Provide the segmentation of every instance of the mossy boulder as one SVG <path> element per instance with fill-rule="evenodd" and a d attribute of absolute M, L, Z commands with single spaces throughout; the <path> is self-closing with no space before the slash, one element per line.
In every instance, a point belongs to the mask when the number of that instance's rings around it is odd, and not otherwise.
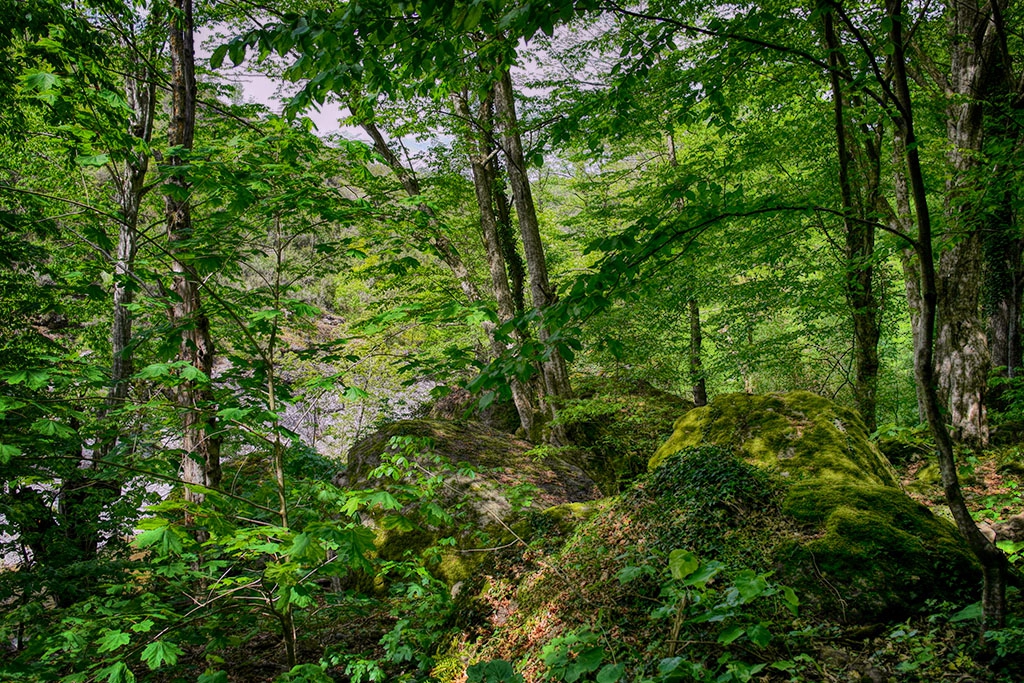
<path fill-rule="evenodd" d="M 521 513 L 598 499 L 601 493 L 593 481 L 577 467 L 554 457 L 540 458 L 527 454 L 532 444 L 478 423 L 420 419 L 397 422 L 356 443 L 350 450 L 345 474 L 337 479 L 337 484 L 354 489 L 377 489 L 391 493 L 402 509 L 374 511 L 366 520 L 378 529 L 378 558 L 385 560 L 402 560 L 424 555 L 433 574 L 451 585 L 474 576 L 487 554 L 478 550 L 506 543 L 513 537 L 512 521 Z M 455 544 L 437 548 L 438 539 L 448 538 Z M 380 471 L 374 472 L 383 464 L 388 476 Z"/>
<path fill-rule="evenodd" d="M 575 398 L 562 402 L 555 422 L 564 427 L 574 446 L 561 451 L 561 456 L 579 466 L 596 482 L 606 496 L 620 493 L 635 479 L 646 471 L 650 454 L 670 435 L 672 422 L 680 415 L 693 408 L 692 401 L 661 390 L 643 380 L 616 379 L 604 377 L 588 377 L 577 380 Z"/>
<path fill-rule="evenodd" d="M 779 511 L 796 525 L 796 533 L 778 544 L 772 552 L 781 576 L 803 592 L 809 604 L 845 622 L 867 622 L 901 617 L 933 598 L 942 599 L 968 595 L 978 582 L 977 564 L 953 526 L 907 496 L 900 486 L 892 466 L 868 438 L 859 415 L 806 391 L 786 394 L 762 396 L 731 394 L 717 397 L 709 406 L 691 411 L 677 421 L 673 435 L 654 455 L 650 466 L 655 469 L 680 450 L 709 445 L 724 446 L 766 473 L 786 491 Z"/>
<path fill-rule="evenodd" d="M 898 486 L 898 477 L 893 467 L 870 441 L 863 422 L 855 412 L 841 407 L 827 399 L 808 392 L 770 395 L 728 394 L 718 396 L 707 406 L 688 412 L 676 421 L 672 435 L 655 453 L 649 464 L 653 470 L 668 456 L 684 448 L 713 444 L 733 447 L 749 462 L 784 477 L 802 478 L 813 477 L 843 481 L 849 479 L 886 486 Z"/>

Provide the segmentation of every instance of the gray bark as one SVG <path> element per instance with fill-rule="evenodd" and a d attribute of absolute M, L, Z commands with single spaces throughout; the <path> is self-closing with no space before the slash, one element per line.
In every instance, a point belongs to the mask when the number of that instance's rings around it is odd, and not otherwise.
<path fill-rule="evenodd" d="M 547 342 L 550 332 L 543 318 L 544 312 L 556 303 L 557 298 L 549 280 L 545 255 L 519 131 L 511 76 L 508 71 L 504 71 L 495 87 L 496 109 L 502 149 L 506 157 L 509 177 L 530 279 L 530 287 L 533 306 L 542 313 L 537 335 L 541 342 Z M 571 387 L 566 363 L 558 348 L 550 349 L 550 356 L 542 365 L 546 401 L 571 397 Z M 563 438 L 555 434 L 554 439 Z"/>
<path fill-rule="evenodd" d="M 191 249 L 183 244 L 192 238 L 193 231 L 189 195 L 190 183 L 181 175 L 173 174 L 167 179 L 168 191 L 165 197 L 169 250 L 171 254 L 174 300 L 170 307 L 171 323 L 181 328 L 182 339 L 179 357 L 211 378 L 215 351 L 208 318 L 201 304 L 199 276 L 184 255 Z M 221 481 L 220 440 L 216 433 L 214 398 L 208 382 L 185 381 L 176 390 L 176 399 L 183 412 L 183 439 L 182 478 L 186 483 L 212 488 L 218 487 Z M 194 141 L 196 102 L 196 90 L 192 0 L 172 0 L 170 22 L 171 89 L 172 103 L 168 140 L 170 146 L 191 149 Z M 205 498 L 201 493 L 186 491 L 186 500 L 200 502 Z M 171 156 L 168 163 L 172 168 L 184 164 L 179 156 Z"/>
<path fill-rule="evenodd" d="M 467 125 L 464 135 L 470 151 L 470 159 L 475 191 L 480 218 L 481 234 L 486 254 L 492 290 L 496 301 L 499 322 L 504 324 L 516 317 L 516 305 L 506 272 L 506 263 L 499 234 L 499 221 L 495 211 L 494 174 L 487 166 L 494 161 L 484 132 L 474 133 Z M 516 378 L 508 380 L 522 430 L 531 441 L 539 440 L 543 420 L 529 385 Z M 466 123 L 477 119 L 472 117 L 466 97 L 458 94 L 451 96 L 457 111 Z M 492 325 L 487 330 L 496 358 L 509 348 L 497 338 Z M 490 105 L 485 102 L 482 107 L 485 119 Z"/>
<path fill-rule="evenodd" d="M 950 71 L 946 93 L 949 103 L 946 114 L 948 157 L 952 173 L 947 185 L 946 220 L 955 245 L 940 256 L 938 287 L 938 329 L 936 343 L 937 370 L 942 394 L 947 406 L 955 439 L 976 446 L 986 445 L 989 437 L 985 398 L 990 362 L 988 341 L 981 314 L 982 288 L 982 216 L 979 163 L 984 142 L 984 102 L 997 66 L 1000 44 L 991 2 L 980 3 L 976 0 L 950 2 L 947 9 L 950 35 Z M 994 0 L 1004 7 L 1006 0 Z"/>

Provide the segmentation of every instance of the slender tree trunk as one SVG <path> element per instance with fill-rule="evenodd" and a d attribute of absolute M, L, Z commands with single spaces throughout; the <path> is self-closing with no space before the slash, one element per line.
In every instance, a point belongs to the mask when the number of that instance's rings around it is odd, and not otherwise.
<path fill-rule="evenodd" d="M 548 277 L 546 260 L 520 136 L 518 128 L 513 89 L 510 73 L 506 70 L 502 74 L 495 88 L 496 110 L 502 147 L 507 159 L 509 177 L 530 279 L 530 286 L 533 306 L 542 314 L 537 336 L 541 342 L 547 342 L 551 333 L 543 317 L 545 311 L 555 304 L 556 296 Z M 552 348 L 548 359 L 542 365 L 545 395 L 545 402 L 572 397 L 567 366 L 564 358 L 557 348 Z M 565 440 L 564 436 L 553 432 L 552 436 L 555 441 Z"/>
<path fill-rule="evenodd" d="M 706 380 L 702 364 L 702 334 L 699 307 L 695 298 L 689 298 L 688 305 L 690 327 L 689 366 L 693 400 L 695 406 L 699 407 L 707 405 L 707 400 Z"/>
<path fill-rule="evenodd" d="M 493 162 L 485 132 L 474 133 L 467 125 L 465 129 L 467 147 L 471 150 L 470 159 L 475 191 L 480 217 L 481 234 L 487 258 L 492 289 L 496 301 L 499 322 L 503 324 L 516 317 L 516 304 L 506 271 L 506 265 L 499 233 L 499 222 L 495 211 L 494 182 L 493 174 L 487 167 L 488 162 Z M 516 378 L 511 378 L 509 382 L 513 400 L 523 430 L 529 440 L 538 441 L 543 420 L 528 384 Z M 460 116 L 467 122 L 474 121 L 465 96 L 455 94 L 452 100 Z M 507 346 L 498 339 L 494 327 L 487 329 L 496 358 L 507 351 Z M 485 119 L 490 105 L 486 102 L 481 105 Z"/>
<path fill-rule="evenodd" d="M 902 0 L 886 0 L 886 12 L 891 23 L 890 40 L 894 48 L 891 61 L 899 124 L 905 144 L 907 175 L 912 197 L 918 231 L 916 248 L 919 259 L 922 302 L 919 334 L 915 336 L 915 376 L 919 393 L 922 397 L 929 427 L 938 449 L 938 459 L 946 501 L 959 530 L 982 565 L 984 581 L 982 601 L 983 611 L 983 629 L 1000 628 L 1005 622 L 1006 608 L 1005 595 L 1008 566 L 1007 558 L 978 528 L 968 510 L 960 487 L 952 441 L 942 416 L 936 385 L 936 369 L 933 354 L 937 291 L 929 207 L 914 129 L 912 106 L 905 65 Z"/>
<path fill-rule="evenodd" d="M 131 151 L 122 169 L 113 169 L 115 192 L 121 211 L 114 267 L 113 320 L 111 335 L 111 377 L 105 401 L 97 416 L 102 430 L 91 446 L 91 453 L 83 459 L 77 472 L 62 483 L 57 511 L 62 529 L 66 530 L 68 543 L 75 549 L 75 562 L 88 562 L 96 558 L 101 538 L 100 523 L 105 507 L 121 496 L 121 474 L 97 464 L 106 458 L 114 448 L 121 433 L 120 422 L 112 417 L 125 401 L 133 371 L 133 356 L 131 348 L 132 314 L 129 307 L 133 300 L 133 289 L 130 283 L 134 268 L 140 207 L 145 193 L 145 180 L 149 165 L 149 154 L 144 151 Z M 143 66 L 125 78 L 126 100 L 131 110 L 128 132 L 132 139 L 147 146 L 151 139 L 155 107 L 155 82 L 150 78 L 148 69 Z M 93 582 L 92 577 L 82 576 L 77 586 L 68 585 L 73 594 L 81 594 L 81 589 Z M 58 598 L 58 602 L 67 603 L 67 598 Z"/>
<path fill-rule="evenodd" d="M 176 390 L 177 402 L 183 413 L 183 444 L 182 478 L 186 483 L 211 488 L 220 486 L 220 439 L 216 433 L 214 398 L 210 386 L 215 350 L 208 318 L 201 304 L 199 275 L 188 261 L 193 247 L 189 243 L 193 236 L 190 200 L 190 183 L 178 169 L 185 163 L 179 155 L 172 155 L 169 160 L 171 172 L 166 184 L 165 203 L 169 249 L 172 256 L 173 290 L 174 299 L 170 312 L 172 323 L 181 328 L 182 341 L 179 357 L 201 371 L 207 379 L 203 381 L 184 381 Z M 170 16 L 170 38 L 172 106 L 168 137 L 170 147 L 191 150 L 194 138 L 196 102 L 196 90 L 192 6 L 192 0 L 172 0 Z M 186 491 L 186 499 L 200 503 L 205 498 L 201 493 Z"/>
<path fill-rule="evenodd" d="M 430 236 L 417 235 L 418 239 L 428 242 L 455 276 L 464 295 L 471 304 L 481 300 L 480 294 L 461 256 L 447 237 L 438 230 L 438 222 L 432 209 L 424 202 L 417 208 L 428 216 L 433 232 Z M 422 193 L 420 184 L 415 174 L 405 166 L 388 144 L 386 138 L 372 119 L 360 121 L 360 125 L 373 141 L 374 150 L 381 156 L 398 179 L 409 197 L 413 198 L 420 197 Z M 350 109 L 355 113 L 357 109 L 354 104 Z"/>
<path fill-rule="evenodd" d="M 873 289 L 874 268 L 873 263 L 875 236 L 874 227 L 866 220 L 868 212 L 875 209 L 880 174 L 877 155 L 870 139 L 862 141 L 866 149 L 859 156 L 866 172 L 858 175 L 865 186 L 859 197 L 855 197 L 850 171 L 855 156 L 848 139 L 853 137 L 845 118 L 845 100 L 840 81 L 841 63 L 841 45 L 835 25 L 831 4 L 823 15 L 825 44 L 828 50 L 834 117 L 834 126 L 839 164 L 839 185 L 844 218 L 846 272 L 845 277 L 845 293 L 851 316 L 854 334 L 854 361 L 855 369 L 854 396 L 857 407 L 869 431 L 874 431 L 877 425 L 878 342 L 880 337 L 877 303 Z"/>

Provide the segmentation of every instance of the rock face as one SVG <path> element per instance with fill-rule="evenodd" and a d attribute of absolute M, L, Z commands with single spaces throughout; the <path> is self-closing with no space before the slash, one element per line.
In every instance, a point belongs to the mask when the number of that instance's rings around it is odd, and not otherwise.
<path fill-rule="evenodd" d="M 893 469 L 881 452 L 870 442 L 859 416 L 807 391 L 765 396 L 734 394 L 718 396 L 709 406 L 691 411 L 676 422 L 674 433 L 650 461 L 653 470 L 675 453 L 706 445 L 724 446 L 768 474 L 785 492 L 779 511 L 796 524 L 796 534 L 778 544 L 772 553 L 782 579 L 797 588 L 811 605 L 846 622 L 865 622 L 901 617 L 930 598 L 947 599 L 968 594 L 978 581 L 977 564 L 953 526 L 907 496 L 901 489 Z"/>
<path fill-rule="evenodd" d="M 596 484 L 577 467 L 554 457 L 537 458 L 527 453 L 533 445 L 479 423 L 420 419 L 399 421 L 356 443 L 349 452 L 346 471 L 335 483 L 351 489 L 374 488 L 389 491 L 402 506 L 399 516 L 382 511 L 372 522 L 378 527 L 378 556 L 384 560 L 399 560 L 417 553 L 433 553 L 436 561 L 427 564 L 436 576 L 452 585 L 469 577 L 487 554 L 477 549 L 507 543 L 514 533 L 508 524 L 517 512 L 593 500 L 601 496 Z M 404 476 L 370 476 L 382 464 L 407 472 Z M 433 546 L 439 538 L 454 538 L 454 545 L 439 554 Z M 410 487 L 419 489 L 410 495 Z"/>

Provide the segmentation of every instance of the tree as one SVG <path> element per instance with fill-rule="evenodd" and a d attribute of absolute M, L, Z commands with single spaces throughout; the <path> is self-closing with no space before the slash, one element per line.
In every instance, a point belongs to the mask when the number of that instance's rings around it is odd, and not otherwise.
<path fill-rule="evenodd" d="M 197 268 L 196 252 L 198 245 L 191 241 L 193 233 L 187 159 L 194 142 L 196 111 L 196 91 L 192 0 L 173 0 L 169 14 L 171 73 L 171 117 L 168 134 L 171 155 L 167 164 L 167 179 L 164 187 L 167 224 L 168 251 L 172 259 L 173 282 L 170 289 L 174 298 L 169 308 L 170 321 L 181 330 L 181 348 L 179 358 L 197 371 L 198 375 L 184 380 L 175 390 L 175 399 L 183 415 L 182 464 L 184 481 L 199 488 L 218 488 L 221 480 L 220 453 L 220 437 L 217 432 L 214 399 L 210 386 L 213 370 L 215 350 L 208 316 L 201 302 L 202 275 Z M 185 495 L 194 502 L 201 502 L 204 494 L 198 489 L 191 489 Z"/>

